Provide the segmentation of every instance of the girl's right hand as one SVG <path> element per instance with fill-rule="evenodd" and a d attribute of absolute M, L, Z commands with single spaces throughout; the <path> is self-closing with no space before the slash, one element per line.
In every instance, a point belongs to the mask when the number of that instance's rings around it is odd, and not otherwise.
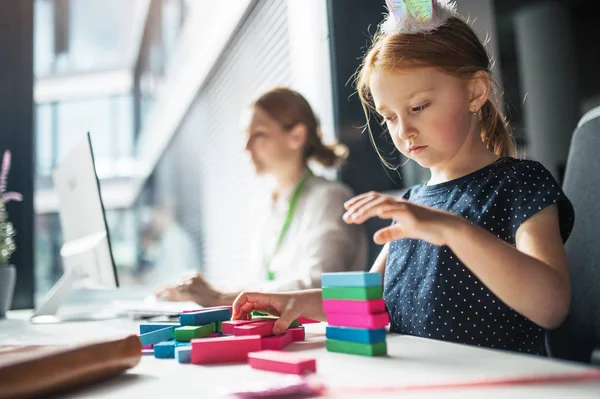
<path fill-rule="evenodd" d="M 252 318 L 252 311 L 254 310 L 270 314 L 280 318 L 274 323 L 273 334 L 278 335 L 284 333 L 291 323 L 300 316 L 304 316 L 313 319 L 325 321 L 326 319 L 322 309 L 322 295 L 320 289 L 309 290 L 281 293 L 242 292 L 236 299 L 233 304 L 233 320 L 248 320 Z"/>

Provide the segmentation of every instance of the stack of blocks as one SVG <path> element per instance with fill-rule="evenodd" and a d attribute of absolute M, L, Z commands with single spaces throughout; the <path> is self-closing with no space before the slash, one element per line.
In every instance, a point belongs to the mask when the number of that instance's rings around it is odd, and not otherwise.
<path fill-rule="evenodd" d="M 328 351 L 369 356 L 387 355 L 386 334 L 386 327 L 389 323 L 389 318 L 382 295 L 382 281 L 379 273 L 363 272 L 342 272 L 340 273 L 322 273 L 322 283 L 323 309 L 327 316 L 328 325 L 326 329 L 326 347 Z"/>
<path fill-rule="evenodd" d="M 145 350 L 153 353 L 155 358 L 176 358 L 179 363 L 210 364 L 237 362 L 248 362 L 252 368 L 297 374 L 316 371 L 316 363 L 314 359 L 279 352 L 292 342 L 305 340 L 304 327 L 298 325 L 297 320 L 284 334 L 276 336 L 272 334 L 273 326 L 277 318 L 269 317 L 260 317 L 249 320 L 231 320 L 231 308 L 219 308 L 208 308 L 191 312 L 185 312 L 180 315 L 180 323 L 158 324 L 140 324 L 140 340 Z"/>

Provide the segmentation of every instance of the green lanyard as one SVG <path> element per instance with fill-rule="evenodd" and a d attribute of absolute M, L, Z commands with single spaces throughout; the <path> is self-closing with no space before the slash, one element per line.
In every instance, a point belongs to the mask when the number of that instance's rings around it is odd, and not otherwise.
<path fill-rule="evenodd" d="M 296 206 L 303 189 L 305 183 L 309 177 L 313 175 L 310 169 L 307 169 L 299 183 L 297 185 L 292 195 L 290 203 L 283 225 L 281 229 L 272 254 L 267 260 L 265 255 L 265 264 L 267 272 L 267 277 L 269 281 L 275 280 L 275 272 L 270 270 L 270 264 L 273 258 L 277 252 L 287 232 L 292 221 Z"/>

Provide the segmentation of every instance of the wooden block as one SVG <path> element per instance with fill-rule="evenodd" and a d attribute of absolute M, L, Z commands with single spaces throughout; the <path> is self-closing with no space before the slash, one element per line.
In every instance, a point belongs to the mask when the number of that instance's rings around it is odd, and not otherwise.
<path fill-rule="evenodd" d="M 205 307 L 201 309 L 197 309 L 185 310 L 182 312 L 180 313 L 192 313 L 200 311 L 208 310 L 223 309 L 229 309 L 231 313 L 232 311 L 232 306 L 216 306 L 212 307 Z"/>
<path fill-rule="evenodd" d="M 214 324 L 212 323 L 206 325 L 200 326 L 182 326 L 174 329 L 174 338 L 178 341 L 189 341 L 194 338 L 202 338 L 207 336 L 213 333 L 214 328 Z"/>
<path fill-rule="evenodd" d="M 201 310 L 196 312 L 184 313 L 180 315 L 180 324 L 183 326 L 197 326 L 209 324 L 213 323 L 217 321 L 226 321 L 231 319 L 231 310 L 228 308 L 224 309 L 217 309 Z"/>
<path fill-rule="evenodd" d="M 147 346 L 143 346 L 142 349 L 153 349 L 153 345 L 145 345 Z"/>
<path fill-rule="evenodd" d="M 139 327 L 139 334 L 143 334 L 163 329 L 170 327 L 178 327 L 181 325 L 178 323 L 162 323 L 158 324 L 141 324 Z"/>
<path fill-rule="evenodd" d="M 279 351 L 283 349 L 293 341 L 293 334 L 289 330 L 285 334 L 274 336 L 266 337 L 262 338 L 261 343 L 262 350 L 279 350 Z"/>
<path fill-rule="evenodd" d="M 330 326 L 326 326 L 326 338 L 336 340 L 370 344 L 385 341 L 386 337 L 386 329 L 363 329 L 346 327 Z"/>
<path fill-rule="evenodd" d="M 142 349 L 142 356 L 153 356 L 154 354 L 154 350 L 152 349 Z"/>
<path fill-rule="evenodd" d="M 253 336 L 235 336 L 216 338 L 218 339 L 210 338 L 192 339 L 191 344 L 192 349 L 191 356 L 191 363 L 198 364 L 219 363 L 242 362 L 246 362 L 248 353 L 261 350 L 261 337 L 257 335 Z"/>
<path fill-rule="evenodd" d="M 330 325 L 335 326 L 350 327 L 366 329 L 380 329 L 386 327 L 389 323 L 389 314 L 385 311 L 384 313 L 356 315 L 352 314 L 332 313 L 327 314 L 327 321 Z"/>
<path fill-rule="evenodd" d="M 161 342 L 170 340 L 174 338 L 173 331 L 175 327 L 171 326 L 162 329 L 142 334 L 139 336 L 142 346 L 155 345 Z"/>
<path fill-rule="evenodd" d="M 347 300 L 364 300 L 381 299 L 382 295 L 382 288 L 380 284 L 379 286 L 363 287 L 324 287 L 322 290 L 322 296 L 324 300 L 328 299 Z"/>
<path fill-rule="evenodd" d="M 185 346 L 175 347 L 175 357 L 178 363 L 190 363 L 191 361 L 191 352 L 192 350 L 191 345 L 187 345 L 189 346 Z"/>
<path fill-rule="evenodd" d="M 292 322 L 288 328 L 296 328 L 300 326 L 299 319 L 296 319 L 293 321 Z"/>
<path fill-rule="evenodd" d="M 290 332 L 292 336 L 292 340 L 293 342 L 297 341 L 301 341 L 305 340 L 305 331 L 304 327 L 300 326 L 301 327 L 287 329 L 289 333 Z"/>
<path fill-rule="evenodd" d="M 334 352 L 367 356 L 383 356 L 387 354 L 387 345 L 385 341 L 373 344 L 360 343 L 327 339 L 326 342 L 326 349 L 331 352 Z"/>
<path fill-rule="evenodd" d="M 299 317 L 298 322 L 299 325 L 310 324 L 320 323 L 320 321 L 307 318 L 303 317 Z M 291 327 L 290 325 L 290 328 L 294 328 L 296 327 Z"/>
<path fill-rule="evenodd" d="M 256 318 L 258 319 L 244 320 L 239 320 L 223 321 L 222 324 L 222 332 L 223 334 L 234 335 L 234 331 L 235 327 L 239 326 L 253 323 L 261 321 L 269 321 L 274 319 L 272 318 Z"/>
<path fill-rule="evenodd" d="M 253 317 L 256 316 L 262 317 L 263 316 L 270 316 L 266 313 L 261 312 L 254 310 L 251 313 L 251 314 Z"/>
<path fill-rule="evenodd" d="M 300 375 L 313 372 L 316 372 L 316 359 L 298 355 L 294 353 L 268 350 L 263 350 L 263 351 L 251 353 L 248 354 L 248 362 L 252 368 L 290 374 L 295 374 Z"/>
<path fill-rule="evenodd" d="M 326 313 L 341 313 L 364 314 L 372 314 L 386 312 L 386 307 L 384 299 L 374 299 L 372 300 L 323 300 L 323 311 Z"/>
<path fill-rule="evenodd" d="M 224 321 L 218 321 L 214 323 L 214 330 L 213 332 L 221 333 L 222 331 L 222 322 Z"/>
<path fill-rule="evenodd" d="M 154 357 L 163 359 L 168 358 L 175 358 L 175 341 L 165 341 L 160 343 L 159 343 L 154 346 Z"/>
<path fill-rule="evenodd" d="M 234 335 L 238 336 L 259 335 L 262 337 L 273 336 L 273 326 L 276 320 L 272 320 L 268 321 L 263 321 L 234 327 Z"/>
<path fill-rule="evenodd" d="M 353 272 L 322 273 L 321 277 L 322 287 L 358 287 L 381 286 L 382 284 L 381 274 L 377 272 L 360 272 L 357 271 Z"/>

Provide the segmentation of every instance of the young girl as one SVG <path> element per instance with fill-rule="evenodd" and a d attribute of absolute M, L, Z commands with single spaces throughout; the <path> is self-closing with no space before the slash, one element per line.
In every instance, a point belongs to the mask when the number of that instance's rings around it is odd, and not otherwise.
<path fill-rule="evenodd" d="M 351 224 L 360 224 L 373 217 L 392 219 L 392 225 L 377 232 L 373 240 L 385 246 L 371 270 L 384 274 L 384 298 L 390 315 L 392 332 L 495 348 L 539 354 L 545 354 L 544 330 L 558 326 L 567 314 L 570 303 L 569 271 L 563 244 L 569 236 L 574 220 L 573 208 L 550 173 L 538 162 L 515 159 L 512 139 L 492 96 L 490 62 L 484 47 L 470 27 L 458 17 L 453 2 L 439 0 L 433 2 L 433 12 L 407 8 L 403 2 L 396 2 L 364 60 L 358 75 L 358 90 L 366 112 L 372 108 L 381 116 L 397 149 L 406 157 L 429 169 L 431 176 L 427 184 L 411 188 L 401 199 L 373 192 L 360 195 L 347 202 L 344 220 Z M 320 289 L 284 294 L 242 293 L 234 302 L 234 318 L 245 318 L 252 309 L 264 309 L 281 316 L 273 331 L 279 333 L 298 315 L 324 320 Z"/>
<path fill-rule="evenodd" d="M 257 227 L 253 248 L 255 253 L 248 262 L 257 273 L 255 281 L 247 281 L 240 287 L 216 288 L 197 272 L 177 285 L 160 290 L 157 294 L 162 299 L 173 300 L 194 301 L 204 306 L 230 305 L 243 289 L 258 289 L 266 291 L 289 291 L 320 287 L 322 272 L 363 270 L 367 257 L 368 242 L 363 226 L 345 224 L 342 218 L 344 211 L 343 204 L 354 195 L 347 186 L 315 175 L 309 170 L 308 161 L 313 160 L 326 167 L 336 167 L 345 156 L 346 148 L 338 144 L 326 145 L 322 141 L 318 119 L 307 100 L 299 93 L 288 88 L 280 87 L 265 92 L 251 104 L 249 123 L 246 132 L 246 150 L 249 154 L 258 176 L 271 176 L 275 182 L 271 193 L 266 193 L 263 205 L 256 215 Z"/>

